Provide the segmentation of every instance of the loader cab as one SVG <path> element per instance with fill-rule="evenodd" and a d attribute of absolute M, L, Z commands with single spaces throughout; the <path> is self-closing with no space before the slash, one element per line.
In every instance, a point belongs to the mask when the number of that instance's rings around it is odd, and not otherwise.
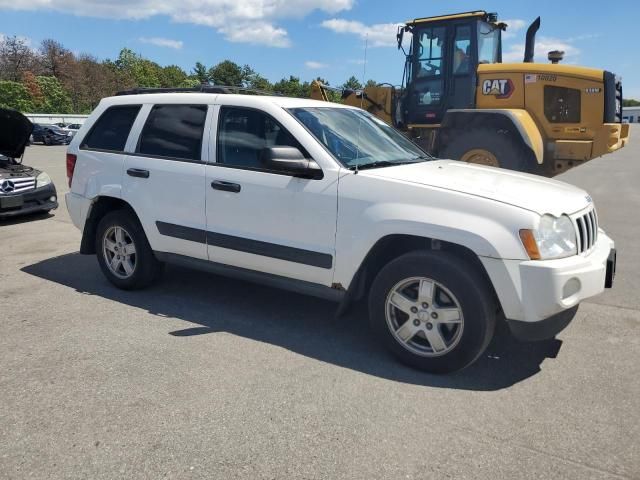
<path fill-rule="evenodd" d="M 400 29 L 398 35 L 399 49 L 402 43 L 405 32 L 411 34 L 411 45 L 406 56 L 405 73 L 406 82 L 401 105 L 403 122 L 407 125 L 439 124 L 447 110 L 461 108 L 474 108 L 477 67 L 479 63 L 501 63 L 501 32 L 506 25 L 497 22 L 496 15 L 479 11 L 474 12 L 413 20 Z"/>

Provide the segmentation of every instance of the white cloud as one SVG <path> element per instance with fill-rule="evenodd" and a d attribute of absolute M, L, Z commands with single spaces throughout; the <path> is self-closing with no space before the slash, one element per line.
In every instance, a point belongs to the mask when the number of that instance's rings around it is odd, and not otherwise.
<path fill-rule="evenodd" d="M 315 61 L 305 61 L 305 66 L 310 69 L 323 69 L 328 67 L 328 65 L 327 64 Z"/>
<path fill-rule="evenodd" d="M 321 26 L 337 33 L 357 35 L 364 41 L 366 40 L 371 47 L 382 47 L 397 46 L 396 35 L 398 27 L 403 24 L 397 23 L 374 24 L 368 26 L 360 22 L 336 18 L 321 22 Z"/>
<path fill-rule="evenodd" d="M 0 10 L 24 10 L 33 11 L 50 10 L 82 16 L 121 19 L 144 19 L 160 15 L 167 16 L 175 22 L 210 26 L 223 35 L 229 41 L 255 44 L 276 47 L 287 47 L 291 43 L 286 30 L 276 25 L 277 21 L 287 18 L 301 18 L 317 10 L 332 14 L 351 9 L 356 0 L 183 0 L 179 1 L 165 0 L 0 0 Z"/>
<path fill-rule="evenodd" d="M 535 45 L 535 62 L 548 63 L 547 55 L 549 51 L 556 50 L 565 51 L 564 59 L 569 62 L 575 61 L 576 57 L 580 54 L 580 50 L 571 44 L 570 40 L 565 40 L 548 37 L 542 37 L 536 40 Z M 524 51 L 525 47 L 524 43 L 512 44 L 503 54 L 503 60 L 505 63 L 514 62 L 522 62 L 524 55 Z"/>
<path fill-rule="evenodd" d="M 154 45 L 162 47 L 170 48 L 178 50 L 183 47 L 183 42 L 179 40 L 176 40 L 158 37 L 153 37 L 149 38 L 145 37 L 140 37 L 139 40 L 140 42 Z"/>
<path fill-rule="evenodd" d="M 226 39 L 232 42 L 241 43 L 248 43 L 283 48 L 291 46 L 291 42 L 285 29 L 277 27 L 267 22 L 246 22 L 218 28 L 218 31 L 224 34 Z"/>
<path fill-rule="evenodd" d="M 517 32 L 523 29 L 527 24 L 526 20 L 518 19 L 509 19 L 505 20 L 499 20 L 503 23 L 507 23 L 507 29 L 502 34 L 503 39 L 507 39 L 515 37 Z"/>

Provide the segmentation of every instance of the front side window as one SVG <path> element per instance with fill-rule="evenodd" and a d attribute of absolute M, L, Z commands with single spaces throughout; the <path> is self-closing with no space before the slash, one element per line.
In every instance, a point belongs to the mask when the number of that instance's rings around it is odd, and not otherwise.
<path fill-rule="evenodd" d="M 496 63 L 500 62 L 499 54 L 500 38 L 500 29 L 485 22 L 479 22 L 478 27 L 478 59 L 479 63 Z"/>
<path fill-rule="evenodd" d="M 83 140 L 80 148 L 119 152 L 123 151 L 132 126 L 142 105 L 125 105 L 111 107 L 106 110 L 97 121 Z"/>
<path fill-rule="evenodd" d="M 266 169 L 261 160 L 261 153 L 264 148 L 287 146 L 295 147 L 303 151 L 300 145 L 289 132 L 270 116 L 258 110 L 235 107 L 222 107 L 220 112 L 218 133 L 217 162 L 225 165 L 255 169 Z"/>
<path fill-rule="evenodd" d="M 349 168 L 362 168 L 393 165 L 421 161 L 431 157 L 393 128 L 384 122 L 362 110 L 343 108 L 320 107 L 296 108 L 289 110 L 293 115 L 341 164 Z"/>
<path fill-rule="evenodd" d="M 202 140 L 207 109 L 207 105 L 155 105 L 150 112 L 141 134 L 136 152 L 145 155 L 197 161 L 201 159 Z"/>

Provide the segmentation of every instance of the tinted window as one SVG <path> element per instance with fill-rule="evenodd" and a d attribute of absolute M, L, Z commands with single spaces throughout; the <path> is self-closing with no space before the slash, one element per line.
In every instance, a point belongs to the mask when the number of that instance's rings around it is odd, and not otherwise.
<path fill-rule="evenodd" d="M 92 128 L 88 135 L 84 138 L 81 148 L 85 148 L 115 151 L 123 151 L 132 126 L 141 107 L 140 105 L 121 106 L 111 107 L 104 112 Z"/>
<path fill-rule="evenodd" d="M 151 110 L 140 137 L 137 152 L 148 155 L 193 160 L 200 160 L 204 126 L 207 109 L 207 105 L 157 105 Z"/>
<path fill-rule="evenodd" d="M 263 148 L 279 146 L 292 146 L 304 151 L 297 141 L 278 123 L 270 116 L 262 112 L 250 109 L 223 107 L 220 112 L 217 162 L 229 165 L 254 168 L 265 168 L 260 159 L 260 154 Z"/>

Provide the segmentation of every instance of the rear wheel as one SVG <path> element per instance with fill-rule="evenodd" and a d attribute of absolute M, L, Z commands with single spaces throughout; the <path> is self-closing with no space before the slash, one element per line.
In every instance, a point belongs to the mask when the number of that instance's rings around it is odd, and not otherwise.
<path fill-rule="evenodd" d="M 124 289 L 136 289 L 143 288 L 151 284 L 158 276 L 161 270 L 161 265 L 155 257 L 142 228 L 137 219 L 126 210 L 118 210 L 106 214 L 99 223 L 96 233 L 96 250 L 98 261 L 102 271 L 109 281 L 119 288 Z"/>
<path fill-rule="evenodd" d="M 507 132 L 503 133 L 490 129 L 475 129 L 468 132 L 459 132 L 439 153 L 440 158 L 449 158 L 477 164 L 503 168 L 519 171 L 533 173 L 537 170 L 537 164 L 533 159 L 531 153 Z"/>
<path fill-rule="evenodd" d="M 45 135 L 43 138 L 43 143 L 48 146 L 51 145 L 51 141 L 50 137 Z"/>
<path fill-rule="evenodd" d="M 420 251 L 406 254 L 390 262 L 379 272 L 371 288 L 369 300 L 369 310 L 371 326 L 376 335 L 400 360 L 409 365 L 433 373 L 447 373 L 462 369 L 475 361 L 485 349 L 492 338 L 495 325 L 495 310 L 491 292 L 484 279 L 472 266 L 447 252 L 437 251 Z"/>

